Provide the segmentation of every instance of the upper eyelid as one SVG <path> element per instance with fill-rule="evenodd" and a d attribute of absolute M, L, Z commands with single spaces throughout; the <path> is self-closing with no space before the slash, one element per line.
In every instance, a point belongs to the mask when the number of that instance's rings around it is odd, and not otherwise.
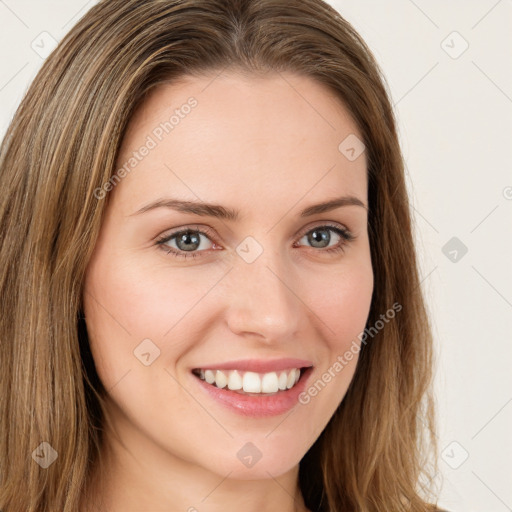
<path fill-rule="evenodd" d="M 347 227 L 340 223 L 332 221 L 319 221 L 319 223 L 313 223 L 313 225 L 309 225 L 300 230 L 296 236 L 302 236 L 312 230 L 316 228 L 322 227 L 333 228 L 337 228 L 343 231 L 347 232 L 347 234 L 353 235 L 352 231 Z"/>

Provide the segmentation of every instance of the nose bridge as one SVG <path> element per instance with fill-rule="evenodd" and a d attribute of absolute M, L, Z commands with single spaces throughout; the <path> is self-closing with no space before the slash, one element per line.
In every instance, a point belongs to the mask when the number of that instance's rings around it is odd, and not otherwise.
<path fill-rule="evenodd" d="M 240 332 L 254 332 L 262 335 L 271 341 L 293 335 L 296 330 L 300 313 L 300 302 L 294 294 L 289 270 L 283 255 L 279 249 L 273 249 L 265 247 L 252 237 L 247 237 L 237 248 L 238 257 L 234 261 L 234 267 L 230 274 L 231 285 L 230 289 L 229 322 L 232 330 Z M 270 237 L 265 238 L 269 244 Z"/>

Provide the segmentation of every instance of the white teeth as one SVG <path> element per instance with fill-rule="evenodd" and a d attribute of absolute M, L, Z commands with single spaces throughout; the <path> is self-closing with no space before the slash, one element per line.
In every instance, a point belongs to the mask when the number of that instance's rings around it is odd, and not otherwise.
<path fill-rule="evenodd" d="M 245 392 L 260 393 L 261 391 L 261 379 L 257 373 L 251 372 L 245 372 L 243 379 L 243 389 Z"/>
<path fill-rule="evenodd" d="M 284 390 L 286 389 L 287 381 L 287 376 L 286 372 L 281 372 L 279 376 L 278 382 L 278 386 L 280 390 Z"/>
<path fill-rule="evenodd" d="M 272 372 L 261 374 L 255 372 L 235 370 L 209 370 L 200 369 L 195 373 L 199 378 L 221 389 L 226 387 L 230 390 L 249 393 L 263 393 L 271 394 L 292 388 L 299 380 L 301 372 L 297 367 L 286 371 Z"/>
<path fill-rule="evenodd" d="M 276 372 L 272 372 L 270 373 L 264 374 L 262 381 L 261 389 L 263 393 L 274 393 L 278 391 L 278 378 Z"/>
<path fill-rule="evenodd" d="M 229 372 L 228 383 L 228 388 L 231 390 L 239 390 L 243 388 L 242 378 L 238 372 L 239 371 L 235 370 Z"/>
<path fill-rule="evenodd" d="M 287 384 L 287 389 L 289 389 L 294 385 L 295 381 L 295 369 L 292 369 L 288 375 Z"/>
<path fill-rule="evenodd" d="M 226 387 L 227 383 L 227 378 L 224 372 L 218 370 L 216 373 L 215 379 L 215 383 L 218 388 L 222 388 Z"/>

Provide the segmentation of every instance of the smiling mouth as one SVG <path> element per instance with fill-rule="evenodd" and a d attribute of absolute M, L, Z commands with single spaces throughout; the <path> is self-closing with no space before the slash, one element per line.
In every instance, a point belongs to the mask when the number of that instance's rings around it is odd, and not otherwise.
<path fill-rule="evenodd" d="M 205 369 L 197 368 L 191 371 L 197 378 L 215 387 L 232 391 L 241 394 L 253 396 L 265 396 L 274 395 L 292 389 L 299 381 L 305 372 L 313 367 L 305 367 L 303 368 L 291 368 L 284 370 L 263 373 L 259 373 L 250 371 Z"/>

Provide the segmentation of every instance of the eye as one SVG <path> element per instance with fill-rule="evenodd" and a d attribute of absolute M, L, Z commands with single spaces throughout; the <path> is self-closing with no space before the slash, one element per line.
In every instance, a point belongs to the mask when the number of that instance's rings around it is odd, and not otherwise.
<path fill-rule="evenodd" d="M 307 243 L 311 243 L 313 248 L 325 249 L 316 252 L 335 254 L 344 251 L 347 244 L 355 239 L 355 236 L 346 229 L 333 225 L 321 225 L 308 230 L 302 237 L 301 240 L 305 239 Z M 334 246 L 327 248 L 332 239 L 330 232 L 334 232 L 336 237 L 338 237 L 338 241 Z"/>
<path fill-rule="evenodd" d="M 167 253 L 175 257 L 187 258 L 200 256 L 205 248 L 201 238 L 204 237 L 207 239 L 213 238 L 213 233 L 208 229 L 201 229 L 191 226 L 156 239 L 156 245 Z M 347 229 L 332 225 L 321 225 L 310 229 L 302 235 L 299 241 L 305 239 L 306 243 L 312 244 L 312 247 L 319 249 L 317 252 L 330 254 L 344 251 L 346 244 L 354 240 L 355 236 L 350 233 Z M 333 231 L 338 239 L 333 247 L 327 248 L 332 240 L 332 235 Z"/>
<path fill-rule="evenodd" d="M 208 229 L 195 229 L 191 226 L 187 228 L 170 234 L 158 239 L 156 243 L 169 254 L 178 257 L 182 257 L 186 258 L 191 257 L 196 257 L 197 253 L 191 251 L 197 251 L 200 247 L 204 250 L 204 245 L 201 244 L 201 237 L 209 238 L 214 236 Z M 171 242 L 177 245 L 175 247 L 167 245 Z"/>

